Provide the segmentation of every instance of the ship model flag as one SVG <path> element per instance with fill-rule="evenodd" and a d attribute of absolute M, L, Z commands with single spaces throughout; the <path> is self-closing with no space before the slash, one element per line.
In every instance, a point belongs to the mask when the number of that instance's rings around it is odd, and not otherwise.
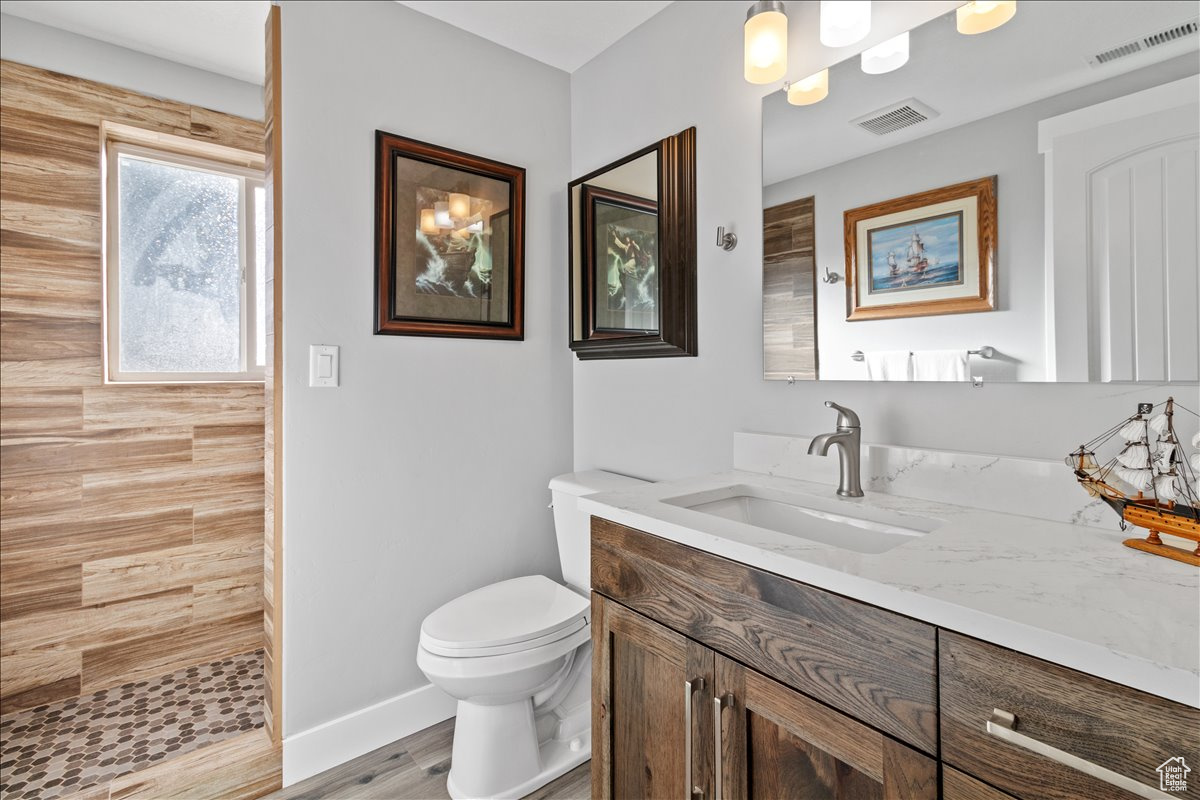
<path fill-rule="evenodd" d="M 1074 471 L 1078 481 L 1089 494 L 1105 502 L 1121 517 L 1121 530 L 1132 524 L 1150 531 L 1145 539 L 1127 539 L 1126 546 L 1200 567 L 1200 485 L 1197 480 L 1200 470 L 1200 432 L 1191 439 L 1191 454 L 1186 452 L 1175 431 L 1174 418 L 1177 410 L 1198 416 L 1169 398 L 1161 404 L 1141 403 L 1136 413 L 1069 455 L 1065 461 Z M 1102 463 L 1096 454 L 1113 439 L 1119 439 L 1119 449 L 1113 457 Z M 1162 542 L 1162 534 L 1192 541 L 1190 550 Z"/>

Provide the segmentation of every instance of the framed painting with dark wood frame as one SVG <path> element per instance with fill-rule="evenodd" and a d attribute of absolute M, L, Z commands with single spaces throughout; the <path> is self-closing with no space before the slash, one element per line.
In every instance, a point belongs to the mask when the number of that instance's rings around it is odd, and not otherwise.
<path fill-rule="evenodd" d="M 689 128 L 569 183 L 570 324 L 570 346 L 580 360 L 696 355 L 696 263 L 695 128 Z"/>
<path fill-rule="evenodd" d="M 509 339 L 523 340 L 524 169 L 376 130 L 376 211 L 375 334 Z"/>
<path fill-rule="evenodd" d="M 586 296 L 589 335 L 635 333 L 653 334 L 658 332 L 658 205 L 656 200 L 585 184 L 581 186 L 583 261 L 583 286 Z"/>
<path fill-rule="evenodd" d="M 844 213 L 847 284 L 847 319 L 851 321 L 976 312 L 995 310 L 997 226 L 996 175 L 849 210 Z"/>

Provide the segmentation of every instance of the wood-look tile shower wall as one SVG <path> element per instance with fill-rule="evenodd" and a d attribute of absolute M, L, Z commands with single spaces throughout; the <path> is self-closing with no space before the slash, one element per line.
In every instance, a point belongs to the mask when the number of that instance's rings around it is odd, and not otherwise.
<path fill-rule="evenodd" d="M 262 153 L 264 128 L 260 123 L 4 61 L 0 65 L 0 160 L 0 478 L 0 710 L 8 712 L 263 647 L 264 408 L 262 384 L 103 385 L 101 357 L 101 121 L 119 123 Z"/>

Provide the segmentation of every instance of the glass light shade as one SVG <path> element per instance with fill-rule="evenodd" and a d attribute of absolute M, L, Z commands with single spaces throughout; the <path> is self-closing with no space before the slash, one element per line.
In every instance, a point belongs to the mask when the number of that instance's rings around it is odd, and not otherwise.
<path fill-rule="evenodd" d="M 435 210 L 431 208 L 427 208 L 420 211 L 420 228 L 421 232 L 427 235 L 433 235 L 439 233 L 439 229 L 435 221 Z"/>
<path fill-rule="evenodd" d="M 957 29 L 959 33 L 970 35 L 984 33 L 999 27 L 1012 19 L 1016 12 L 1016 0 L 976 0 L 959 7 L 956 12 L 957 18 Z"/>
<path fill-rule="evenodd" d="M 435 225 L 441 229 L 453 228 L 448 202 L 435 202 L 434 207 L 434 217 Z"/>
<path fill-rule="evenodd" d="M 822 0 L 820 4 L 820 40 L 823 45 L 831 48 L 848 46 L 857 43 L 868 35 L 871 25 L 871 0 Z"/>
<path fill-rule="evenodd" d="M 461 193 L 450 193 L 448 199 L 449 213 L 452 218 L 465 218 L 470 216 L 470 199 L 469 195 Z"/>
<path fill-rule="evenodd" d="M 904 33 L 866 50 L 861 55 L 861 67 L 864 73 L 871 74 L 883 74 L 901 68 L 909 59 L 909 31 Z"/>
<path fill-rule="evenodd" d="M 787 99 L 790 104 L 800 106 L 814 104 L 826 98 L 829 92 L 829 70 L 825 69 L 802 80 L 789 84 L 787 88 Z"/>
<path fill-rule="evenodd" d="M 749 83 L 764 84 L 783 79 L 787 68 L 787 19 L 782 2 L 760 2 L 750 7 L 744 29 L 744 77 Z"/>

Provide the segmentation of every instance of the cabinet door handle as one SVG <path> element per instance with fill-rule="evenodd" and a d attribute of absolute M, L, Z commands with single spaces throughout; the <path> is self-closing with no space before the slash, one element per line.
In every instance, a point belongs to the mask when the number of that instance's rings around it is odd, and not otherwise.
<path fill-rule="evenodd" d="M 1013 745 L 1025 749 L 1099 780 L 1120 788 L 1139 797 L 1149 800 L 1171 800 L 1172 796 L 1128 777 L 1017 731 L 1017 720 L 1015 715 L 1005 710 L 995 709 L 986 724 L 987 733 Z"/>
<path fill-rule="evenodd" d="M 723 790 L 723 766 L 722 762 L 723 738 L 722 724 L 724 708 L 732 706 L 734 699 L 732 693 L 727 695 L 714 697 L 713 703 L 714 717 L 715 773 L 714 800 L 722 800 Z"/>
<path fill-rule="evenodd" d="M 684 682 L 685 700 L 684 719 L 685 733 L 685 800 L 701 800 L 704 791 L 697 785 L 693 783 L 693 742 L 692 738 L 693 722 L 693 705 L 695 695 L 704 690 L 705 681 L 703 677 L 698 677 Z"/>

